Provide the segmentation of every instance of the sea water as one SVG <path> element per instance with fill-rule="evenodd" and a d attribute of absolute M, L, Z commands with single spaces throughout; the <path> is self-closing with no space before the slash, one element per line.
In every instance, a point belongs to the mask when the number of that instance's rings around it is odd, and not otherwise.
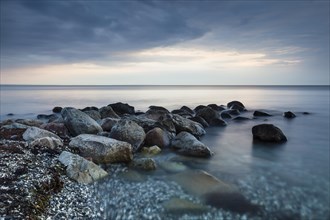
<path fill-rule="evenodd" d="M 64 107 L 69 106 L 79 108 L 90 106 L 102 107 L 111 103 L 120 102 L 128 103 L 141 111 L 146 111 L 150 105 L 158 105 L 172 110 L 185 105 L 192 108 L 201 104 L 205 105 L 214 103 L 220 105 L 225 105 L 230 101 L 239 99 L 249 110 L 242 115 L 252 120 L 238 121 L 229 120 L 226 127 L 207 128 L 207 134 L 200 140 L 216 153 L 211 159 L 181 159 L 183 163 L 191 169 L 202 169 L 219 178 L 238 186 L 245 196 L 269 207 L 270 216 L 275 215 L 274 212 L 285 212 L 293 209 L 297 218 L 314 219 L 329 219 L 329 86 L 164 86 L 13 86 L 1 85 L 1 105 L 0 112 L 1 120 L 12 118 L 36 118 L 36 114 L 50 114 L 53 107 L 58 106 Z M 280 128 L 288 138 L 288 142 L 278 145 L 257 143 L 253 141 L 251 129 L 255 124 L 271 123 Z M 266 110 L 274 115 L 270 117 L 253 117 L 253 110 Z M 286 119 L 282 115 L 284 111 L 293 111 L 298 117 L 291 119 Z M 170 153 L 165 155 L 162 159 L 176 156 Z"/>

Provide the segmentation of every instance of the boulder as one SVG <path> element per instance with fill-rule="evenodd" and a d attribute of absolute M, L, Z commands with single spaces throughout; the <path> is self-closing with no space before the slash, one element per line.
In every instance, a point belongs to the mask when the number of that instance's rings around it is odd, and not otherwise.
<path fill-rule="evenodd" d="M 196 116 L 199 116 L 202 117 L 209 125 L 213 119 L 218 118 L 220 117 L 219 113 L 211 108 L 210 107 L 206 107 L 201 109 L 196 112 Z"/>
<path fill-rule="evenodd" d="M 107 106 L 111 106 L 114 111 L 119 115 L 130 114 L 132 115 L 135 114 L 135 110 L 134 107 L 129 105 L 125 103 L 118 102 L 116 103 L 110 104 Z"/>
<path fill-rule="evenodd" d="M 47 137 L 51 137 L 56 139 L 60 139 L 60 137 L 53 133 L 43 129 L 41 129 L 37 127 L 29 127 L 23 134 L 23 139 L 26 141 L 30 142 L 39 138 Z"/>
<path fill-rule="evenodd" d="M 264 111 L 262 111 L 256 110 L 255 112 L 254 110 L 253 116 L 272 116 L 272 115 Z"/>
<path fill-rule="evenodd" d="M 40 127 L 44 122 L 40 120 L 30 119 L 19 119 L 15 120 L 15 122 L 29 126 Z"/>
<path fill-rule="evenodd" d="M 207 107 L 208 106 L 203 105 L 199 105 L 194 108 L 194 112 L 196 112 L 203 109 Z"/>
<path fill-rule="evenodd" d="M 60 113 L 62 111 L 62 107 L 57 106 L 53 108 L 52 111 L 52 112 L 56 113 Z"/>
<path fill-rule="evenodd" d="M 94 120 L 85 113 L 81 111 L 74 108 L 67 107 L 63 109 L 62 110 L 61 114 L 63 118 L 65 126 L 67 127 L 70 133 L 74 136 L 76 136 L 80 134 L 97 134 L 97 133 L 102 131 L 102 129 L 100 125 Z"/>
<path fill-rule="evenodd" d="M 98 163 L 104 163 L 129 162 L 133 159 L 132 147 L 129 143 L 101 136 L 94 135 L 88 134 L 81 134 L 70 141 L 69 145 L 71 148 L 78 149 L 80 153 L 79 154 L 84 157 L 92 158 L 93 162 Z"/>
<path fill-rule="evenodd" d="M 93 106 L 88 106 L 90 107 L 86 107 L 82 109 L 78 109 L 84 112 L 87 111 L 99 111 L 99 109 L 97 107 Z"/>
<path fill-rule="evenodd" d="M 239 115 L 240 113 L 240 111 L 236 109 L 228 109 L 230 110 L 225 110 L 221 113 L 227 113 L 231 115 Z"/>
<path fill-rule="evenodd" d="M 138 151 L 141 146 L 144 140 L 146 135 L 143 129 L 143 128 L 133 121 L 124 119 L 119 120 L 114 127 L 111 129 L 110 136 L 112 138 L 130 143 L 133 147 L 134 151 Z"/>
<path fill-rule="evenodd" d="M 5 125 L 4 125 L 0 128 L 9 129 L 26 129 L 30 127 L 30 126 L 22 124 L 15 122 L 13 122 L 13 123 Z"/>
<path fill-rule="evenodd" d="M 241 112 L 242 111 L 246 111 L 246 108 L 245 107 L 241 102 L 237 101 L 232 101 L 228 103 L 227 102 L 227 106 L 230 110 L 231 109 L 237 110 Z"/>
<path fill-rule="evenodd" d="M 59 160 L 62 164 L 66 166 L 66 173 L 68 177 L 80 183 L 90 183 L 100 179 L 108 175 L 108 173 L 94 163 L 83 158 L 78 155 L 65 151 L 64 151 L 59 155 Z"/>
<path fill-rule="evenodd" d="M 210 149 L 201 142 L 196 139 L 193 135 L 187 132 L 183 131 L 184 132 L 181 132 L 176 136 L 172 142 L 171 147 L 172 147 L 177 150 L 178 153 L 189 156 L 204 157 L 209 157 L 213 154 Z"/>
<path fill-rule="evenodd" d="M 182 172 L 188 169 L 188 167 L 182 163 L 181 162 L 169 161 L 165 161 L 160 163 L 160 167 L 166 171 L 172 173 L 177 173 Z"/>
<path fill-rule="evenodd" d="M 117 125 L 115 124 L 121 119 L 113 118 L 105 118 L 101 120 L 100 124 L 102 128 L 104 131 L 108 131 L 110 132 L 113 126 Z"/>
<path fill-rule="evenodd" d="M 285 111 L 283 116 L 287 118 L 293 118 L 297 116 L 292 112 L 290 111 L 286 112 Z"/>
<path fill-rule="evenodd" d="M 254 126 L 252 129 L 253 138 L 256 139 L 263 141 L 270 142 L 282 142 L 287 141 L 287 139 L 286 137 L 280 129 L 272 124 L 261 124 Z"/>
<path fill-rule="evenodd" d="M 202 125 L 204 128 L 209 127 L 209 125 L 205 120 L 204 118 L 203 120 L 203 118 L 199 116 L 194 116 L 196 117 L 187 118 L 198 123 Z"/>
<path fill-rule="evenodd" d="M 158 127 L 162 128 L 162 129 L 167 131 L 171 134 L 176 134 L 177 130 L 176 131 L 177 126 L 179 126 L 175 120 L 175 118 L 181 117 L 183 121 L 185 119 L 184 117 L 177 115 L 175 115 L 179 117 L 176 117 L 173 115 L 167 114 L 163 117 L 160 117 L 156 123 L 156 127 Z"/>
<path fill-rule="evenodd" d="M 175 113 L 172 117 L 173 123 L 175 127 L 176 133 L 181 133 L 179 132 L 185 131 L 190 133 L 197 137 L 203 136 L 206 133 L 202 125 L 198 123 L 191 120 L 185 118 L 179 115 L 175 115 Z"/>
<path fill-rule="evenodd" d="M 38 116 L 37 114 L 37 119 L 40 120 L 46 120 L 50 121 L 48 120 L 52 121 L 56 120 L 60 117 L 56 114 L 48 114 L 50 115 L 44 114 L 39 114 Z"/>
<path fill-rule="evenodd" d="M 224 119 L 229 119 L 233 117 L 227 112 L 225 111 L 220 113 L 220 117 Z"/>
<path fill-rule="evenodd" d="M 94 110 L 85 110 L 87 111 L 82 111 L 85 113 L 94 120 L 97 121 L 101 120 L 101 115 L 98 111 Z"/>
<path fill-rule="evenodd" d="M 61 139 L 59 139 L 52 137 L 43 137 L 33 140 L 29 145 L 30 147 L 34 149 L 34 151 L 48 152 L 55 153 L 60 153 L 62 149 L 63 143 Z"/>
<path fill-rule="evenodd" d="M 150 109 L 146 112 L 145 116 L 150 119 L 158 121 L 168 116 L 169 114 L 169 113 L 166 109 L 166 111 L 164 110 Z"/>
<path fill-rule="evenodd" d="M 180 109 L 176 109 L 170 112 L 173 114 L 177 114 L 184 117 L 193 117 L 193 114 L 190 113 L 184 110 Z"/>
<path fill-rule="evenodd" d="M 111 106 L 105 106 L 101 108 L 100 107 L 99 112 L 100 114 L 102 119 L 110 117 L 108 118 L 114 118 L 118 119 L 120 118 L 112 108 Z"/>
<path fill-rule="evenodd" d="M 148 107 L 150 108 L 148 109 L 158 111 L 163 111 L 167 113 L 169 113 L 169 111 L 165 108 L 161 106 L 152 106 L 154 105 Z"/>
<path fill-rule="evenodd" d="M 235 117 L 231 120 L 238 121 L 243 121 L 250 120 L 250 118 L 242 116 L 237 116 Z"/>
<path fill-rule="evenodd" d="M 147 147 L 143 147 L 142 149 L 142 153 L 148 156 L 153 156 L 159 154 L 161 152 L 161 148 L 157 147 L 159 146 L 153 145 L 155 146 Z"/>
<path fill-rule="evenodd" d="M 216 111 L 222 111 L 226 109 L 221 106 L 216 105 L 218 104 L 208 104 L 210 105 L 206 105 Z"/>
<path fill-rule="evenodd" d="M 47 130 L 59 136 L 60 138 L 65 139 L 69 138 L 70 137 L 69 132 L 64 123 L 55 123 L 51 122 L 53 123 L 48 123 L 41 125 L 40 129 L 41 128 Z"/>
<path fill-rule="evenodd" d="M 192 109 L 186 106 L 182 106 L 180 109 L 185 111 L 191 114 L 192 115 L 196 114 L 195 113 Z"/>
<path fill-rule="evenodd" d="M 155 160 L 151 158 L 138 158 L 140 159 L 135 159 L 128 165 L 131 167 L 137 169 L 149 171 L 151 170 L 155 170 L 157 167 Z"/>
<path fill-rule="evenodd" d="M 144 129 L 145 133 L 154 128 L 158 126 L 156 126 L 157 121 L 152 119 L 147 118 L 146 115 L 142 114 L 143 115 L 131 116 L 133 115 L 128 116 L 124 116 L 123 119 L 134 121 L 136 123 Z M 174 125 L 173 126 L 174 128 Z"/>
<path fill-rule="evenodd" d="M 157 127 L 147 132 L 145 139 L 145 142 L 144 142 L 146 146 L 151 146 L 156 145 L 161 148 L 169 147 L 170 145 L 170 138 L 168 132 L 163 130 L 163 129 Z"/>
<path fill-rule="evenodd" d="M 223 120 L 219 118 L 215 118 L 211 120 L 210 125 L 211 126 L 215 126 L 222 127 L 227 125 L 227 123 Z"/>

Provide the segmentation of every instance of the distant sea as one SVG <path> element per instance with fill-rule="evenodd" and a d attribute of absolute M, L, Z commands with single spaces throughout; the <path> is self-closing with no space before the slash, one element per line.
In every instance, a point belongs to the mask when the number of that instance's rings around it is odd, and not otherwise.
<path fill-rule="evenodd" d="M 268 184 L 271 193 L 281 198 L 280 189 L 288 190 L 285 202 L 294 207 L 299 204 L 306 209 L 308 219 L 324 219 L 325 210 L 329 211 L 329 128 L 329 105 L 330 93 L 329 86 L 25 86 L 1 85 L 1 120 L 12 118 L 36 118 L 36 114 L 51 114 L 52 107 L 59 106 L 64 107 L 69 106 L 79 108 L 90 106 L 102 107 L 111 103 L 120 102 L 128 103 L 134 106 L 136 110 L 146 111 L 150 105 L 159 105 L 172 110 L 185 105 L 192 108 L 201 104 L 205 105 L 214 103 L 220 105 L 226 105 L 229 101 L 240 100 L 249 111 L 243 114 L 252 120 L 242 121 L 228 121 L 228 126 L 221 128 L 208 128 L 207 133 L 201 140 L 215 152 L 215 156 L 205 162 L 194 161 L 192 165 L 207 171 L 220 178 L 224 178 L 239 186 L 244 181 L 248 184 L 253 184 L 254 180 L 263 177 Z M 251 128 L 255 125 L 261 123 L 271 123 L 279 127 L 288 138 L 288 142 L 277 146 L 270 146 L 252 142 Z M 258 109 L 268 111 L 274 115 L 271 117 L 253 118 L 253 111 Z M 298 117 L 291 119 L 287 119 L 282 116 L 284 111 L 293 111 Z M 300 193 L 294 197 L 290 198 L 292 189 Z M 251 186 L 254 191 L 262 186 Z M 310 114 L 302 114 L 306 111 Z"/>

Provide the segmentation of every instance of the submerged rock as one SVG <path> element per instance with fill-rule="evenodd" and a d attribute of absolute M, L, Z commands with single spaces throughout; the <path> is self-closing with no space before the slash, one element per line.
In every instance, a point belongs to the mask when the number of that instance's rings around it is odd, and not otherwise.
<path fill-rule="evenodd" d="M 122 162 L 126 163 L 131 161 L 133 157 L 132 148 L 131 144 L 126 142 L 120 141 L 114 139 L 101 136 L 94 135 L 88 134 L 82 134 L 72 139 L 69 145 L 72 148 L 78 149 L 80 153 L 79 154 L 84 157 L 92 158 L 93 162 L 98 163 L 109 163 Z"/>
<path fill-rule="evenodd" d="M 213 154 L 210 149 L 201 142 L 196 139 L 193 135 L 187 132 L 183 131 L 176 136 L 172 142 L 172 147 L 177 150 L 178 153 L 189 156 L 204 157 L 209 157 Z"/>
<path fill-rule="evenodd" d="M 170 161 L 165 161 L 160 163 L 160 167 L 166 171 L 172 173 L 176 173 L 184 171 L 188 169 L 189 168 L 180 162 Z"/>
<path fill-rule="evenodd" d="M 270 142 L 282 142 L 287 141 L 287 139 L 286 137 L 280 129 L 272 124 L 261 124 L 253 127 L 252 130 L 253 138 L 256 139 L 263 141 Z"/>
<path fill-rule="evenodd" d="M 253 115 L 256 116 L 272 116 L 272 115 L 264 111 L 261 111 L 258 110 L 254 111 Z"/>
<path fill-rule="evenodd" d="M 142 153 L 147 155 L 148 156 L 153 156 L 159 154 L 161 152 L 161 148 L 157 147 L 159 146 L 153 145 L 155 146 L 147 147 L 143 147 L 142 149 Z"/>
<path fill-rule="evenodd" d="M 120 121 L 116 123 L 116 125 L 112 127 L 110 134 L 110 137 L 118 140 L 123 141 L 130 143 L 133 147 L 133 148 L 136 152 L 141 146 L 144 140 L 146 135 L 143 129 L 143 128 L 133 121 L 124 119 L 121 119 Z"/>
<path fill-rule="evenodd" d="M 74 136 L 76 136 L 80 134 L 97 134 L 97 133 L 102 131 L 101 127 L 95 120 L 90 117 L 85 113 L 77 109 L 69 107 L 65 107 L 67 108 L 62 109 L 61 114 L 64 120 L 64 123 L 68 129 L 70 133 Z"/>
<path fill-rule="evenodd" d="M 108 173 L 98 166 L 92 162 L 87 160 L 80 156 L 66 151 L 64 151 L 59 155 L 59 160 L 62 164 L 66 166 L 66 173 L 68 177 L 80 183 L 90 183 L 94 181 L 98 180 L 108 175 Z"/>
<path fill-rule="evenodd" d="M 297 116 L 293 113 L 294 112 L 289 111 L 288 112 L 284 112 L 284 117 L 289 118 L 293 118 Z"/>
<path fill-rule="evenodd" d="M 140 158 L 138 159 L 134 159 L 129 165 L 134 168 L 136 169 L 147 170 L 145 171 L 155 170 L 157 167 L 155 160 L 151 158 Z"/>
<path fill-rule="evenodd" d="M 170 138 L 168 132 L 163 130 L 163 129 L 157 127 L 149 131 L 148 132 L 146 135 L 145 140 L 144 142 L 146 146 L 151 146 L 156 145 L 161 148 L 165 148 L 170 146 Z"/>
<path fill-rule="evenodd" d="M 56 138 L 57 139 L 61 139 L 60 137 L 53 133 L 43 129 L 36 127 L 29 127 L 23 134 L 23 138 L 25 141 L 29 141 L 29 142 L 39 138 L 48 137 Z"/>
<path fill-rule="evenodd" d="M 133 115 L 135 114 L 135 110 L 133 106 L 129 106 L 131 105 L 124 103 L 119 102 L 111 104 L 107 105 L 110 106 L 111 106 L 114 111 L 119 115 L 129 114 Z"/>

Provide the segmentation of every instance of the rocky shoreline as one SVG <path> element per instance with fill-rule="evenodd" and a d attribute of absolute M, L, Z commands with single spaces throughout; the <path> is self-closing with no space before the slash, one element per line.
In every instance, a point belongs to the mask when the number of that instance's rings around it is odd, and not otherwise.
<path fill-rule="evenodd" d="M 111 219 L 140 219 L 185 218 L 185 212 L 197 214 L 204 219 L 219 217 L 218 209 L 222 210 L 223 217 L 245 219 L 250 216 L 256 218 L 263 215 L 263 207 L 241 193 L 237 186 L 222 181 L 203 171 L 186 171 L 183 165 L 174 162 L 161 164 L 154 156 L 170 150 L 182 156 L 206 158 L 212 157 L 213 153 L 210 147 L 202 143 L 199 138 L 206 134 L 205 128 L 210 126 L 223 127 L 234 121 L 252 120 L 240 115 L 247 110 L 240 101 L 231 101 L 226 106 L 213 104 L 207 106 L 199 105 L 194 110 L 186 106 L 170 111 L 160 106 L 150 106 L 148 112 L 135 111 L 135 107 L 122 103 L 114 103 L 101 108 L 89 107 L 80 110 L 69 107 L 54 107 L 52 115 L 38 115 L 37 119 L 19 119 L 2 121 L 0 131 L 0 149 L 1 165 L 0 180 L 1 200 L 0 218 L 7 219 Z M 260 124 L 251 128 L 254 141 L 281 143 L 288 139 L 279 128 L 271 124 Z M 150 172 L 160 168 L 168 173 L 169 181 L 157 180 L 142 176 L 134 171 Z M 98 189 L 103 187 L 114 188 L 112 201 L 99 198 Z M 139 204 L 129 208 L 123 200 L 129 200 L 130 189 L 139 194 Z M 270 118 L 271 114 L 264 111 L 254 111 L 254 117 Z M 124 213 L 111 214 L 111 207 L 122 208 Z M 291 112 L 286 112 L 282 115 L 289 120 L 296 115 Z M 156 200 L 149 208 L 142 201 Z M 145 193 L 142 188 L 148 189 Z M 146 178 L 141 184 L 141 179 Z"/>

